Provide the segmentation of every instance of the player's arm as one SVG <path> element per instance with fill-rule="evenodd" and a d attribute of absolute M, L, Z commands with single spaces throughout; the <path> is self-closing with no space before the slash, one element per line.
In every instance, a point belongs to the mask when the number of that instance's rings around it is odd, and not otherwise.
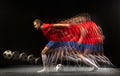
<path fill-rule="evenodd" d="M 80 37 L 78 41 L 78 43 L 82 43 L 83 38 L 85 37 L 88 32 L 86 29 L 81 26 L 80 29 L 81 33 Z"/>
<path fill-rule="evenodd" d="M 70 27 L 70 24 L 53 24 L 54 27 Z"/>
<path fill-rule="evenodd" d="M 49 24 L 45 25 L 43 23 L 40 27 L 41 29 L 45 28 L 58 27 L 70 27 L 70 24 Z"/>

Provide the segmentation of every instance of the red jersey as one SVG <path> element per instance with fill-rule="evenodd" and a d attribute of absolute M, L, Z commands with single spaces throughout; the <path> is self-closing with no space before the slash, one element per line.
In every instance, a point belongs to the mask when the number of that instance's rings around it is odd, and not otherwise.
<path fill-rule="evenodd" d="M 78 41 L 80 37 L 80 29 L 78 25 L 72 24 L 71 25 L 67 32 L 68 32 L 67 35 L 69 39 L 70 37 L 69 41 L 73 42 L 71 41 L 75 42 L 79 42 Z"/>
<path fill-rule="evenodd" d="M 69 27 L 53 27 L 53 24 L 44 24 L 42 30 L 45 36 L 46 36 L 49 41 L 62 42 L 77 42 L 79 40 L 80 34 L 80 30 L 78 26 L 76 25 L 72 25 Z"/>
<path fill-rule="evenodd" d="M 95 44 L 102 43 L 103 45 L 103 36 L 100 32 L 100 30 L 97 25 L 93 22 L 92 21 L 88 21 L 83 23 L 79 26 L 82 26 L 87 32 L 87 33 L 83 39 L 82 43 L 85 44 L 89 44 L 94 45 Z"/>

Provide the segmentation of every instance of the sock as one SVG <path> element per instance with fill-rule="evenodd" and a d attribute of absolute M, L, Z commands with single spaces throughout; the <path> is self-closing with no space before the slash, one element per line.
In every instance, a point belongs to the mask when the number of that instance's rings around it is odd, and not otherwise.
<path fill-rule="evenodd" d="M 46 54 L 43 54 L 42 57 L 43 67 L 46 68 L 47 66 L 47 58 Z"/>
<path fill-rule="evenodd" d="M 90 59 L 85 58 L 83 59 L 85 63 L 87 63 L 92 66 L 96 68 L 98 68 L 98 67 L 95 63 L 91 63 L 93 62 L 89 60 Z"/>

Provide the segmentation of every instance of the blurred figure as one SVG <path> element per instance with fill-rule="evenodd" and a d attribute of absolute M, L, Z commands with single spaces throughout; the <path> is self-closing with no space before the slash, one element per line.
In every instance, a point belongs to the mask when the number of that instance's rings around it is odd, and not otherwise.
<path fill-rule="evenodd" d="M 96 23 L 91 20 L 91 16 L 87 13 L 82 13 L 78 14 L 78 15 L 64 21 L 60 21 L 64 23 L 69 22 L 71 24 L 75 24 L 79 26 L 80 30 L 80 37 L 78 41 L 80 50 L 82 50 L 82 54 L 85 56 L 90 58 L 91 59 L 95 59 L 92 61 L 95 61 L 96 63 L 97 64 L 100 65 L 98 64 L 97 62 L 100 62 L 104 63 L 104 64 L 108 63 L 107 64 L 113 65 L 108 58 L 104 55 L 103 46 L 105 37 L 104 37 L 102 29 L 101 30 L 100 26 L 96 25 Z"/>
<path fill-rule="evenodd" d="M 94 67 L 93 71 L 94 70 L 97 70 L 98 69 L 97 65 L 93 63 L 88 59 L 81 54 L 79 50 L 77 42 L 78 42 L 80 35 L 80 33 L 79 26 L 68 24 L 45 24 L 44 22 L 44 24 L 40 21 L 42 20 L 37 19 L 35 21 L 34 19 L 33 25 L 34 23 L 34 28 L 39 29 L 41 29 L 42 30 L 44 35 L 46 36 L 49 41 L 48 43 L 42 51 L 41 54 L 44 68 L 41 70 L 37 72 L 46 72 L 47 70 L 47 65 L 48 67 L 47 61 L 49 61 L 46 54 L 49 54 L 47 53 L 51 50 L 49 49 L 57 49 L 57 52 L 56 50 L 52 50 L 53 54 L 53 57 L 51 57 L 57 59 L 58 57 L 61 58 L 65 56 L 68 57 L 66 56 L 74 55 L 78 57 L 84 62 Z M 73 50 L 74 49 L 76 50 Z"/>

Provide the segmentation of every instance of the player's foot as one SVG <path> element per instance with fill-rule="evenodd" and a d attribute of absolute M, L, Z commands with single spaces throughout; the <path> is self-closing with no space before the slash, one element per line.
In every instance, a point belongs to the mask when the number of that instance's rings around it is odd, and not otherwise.
<path fill-rule="evenodd" d="M 94 72 L 98 70 L 99 68 L 98 67 L 94 67 L 91 71 L 90 69 L 90 72 Z"/>
<path fill-rule="evenodd" d="M 49 72 L 48 71 L 48 69 L 47 68 L 43 68 L 42 70 L 37 71 L 37 73 Z"/>

